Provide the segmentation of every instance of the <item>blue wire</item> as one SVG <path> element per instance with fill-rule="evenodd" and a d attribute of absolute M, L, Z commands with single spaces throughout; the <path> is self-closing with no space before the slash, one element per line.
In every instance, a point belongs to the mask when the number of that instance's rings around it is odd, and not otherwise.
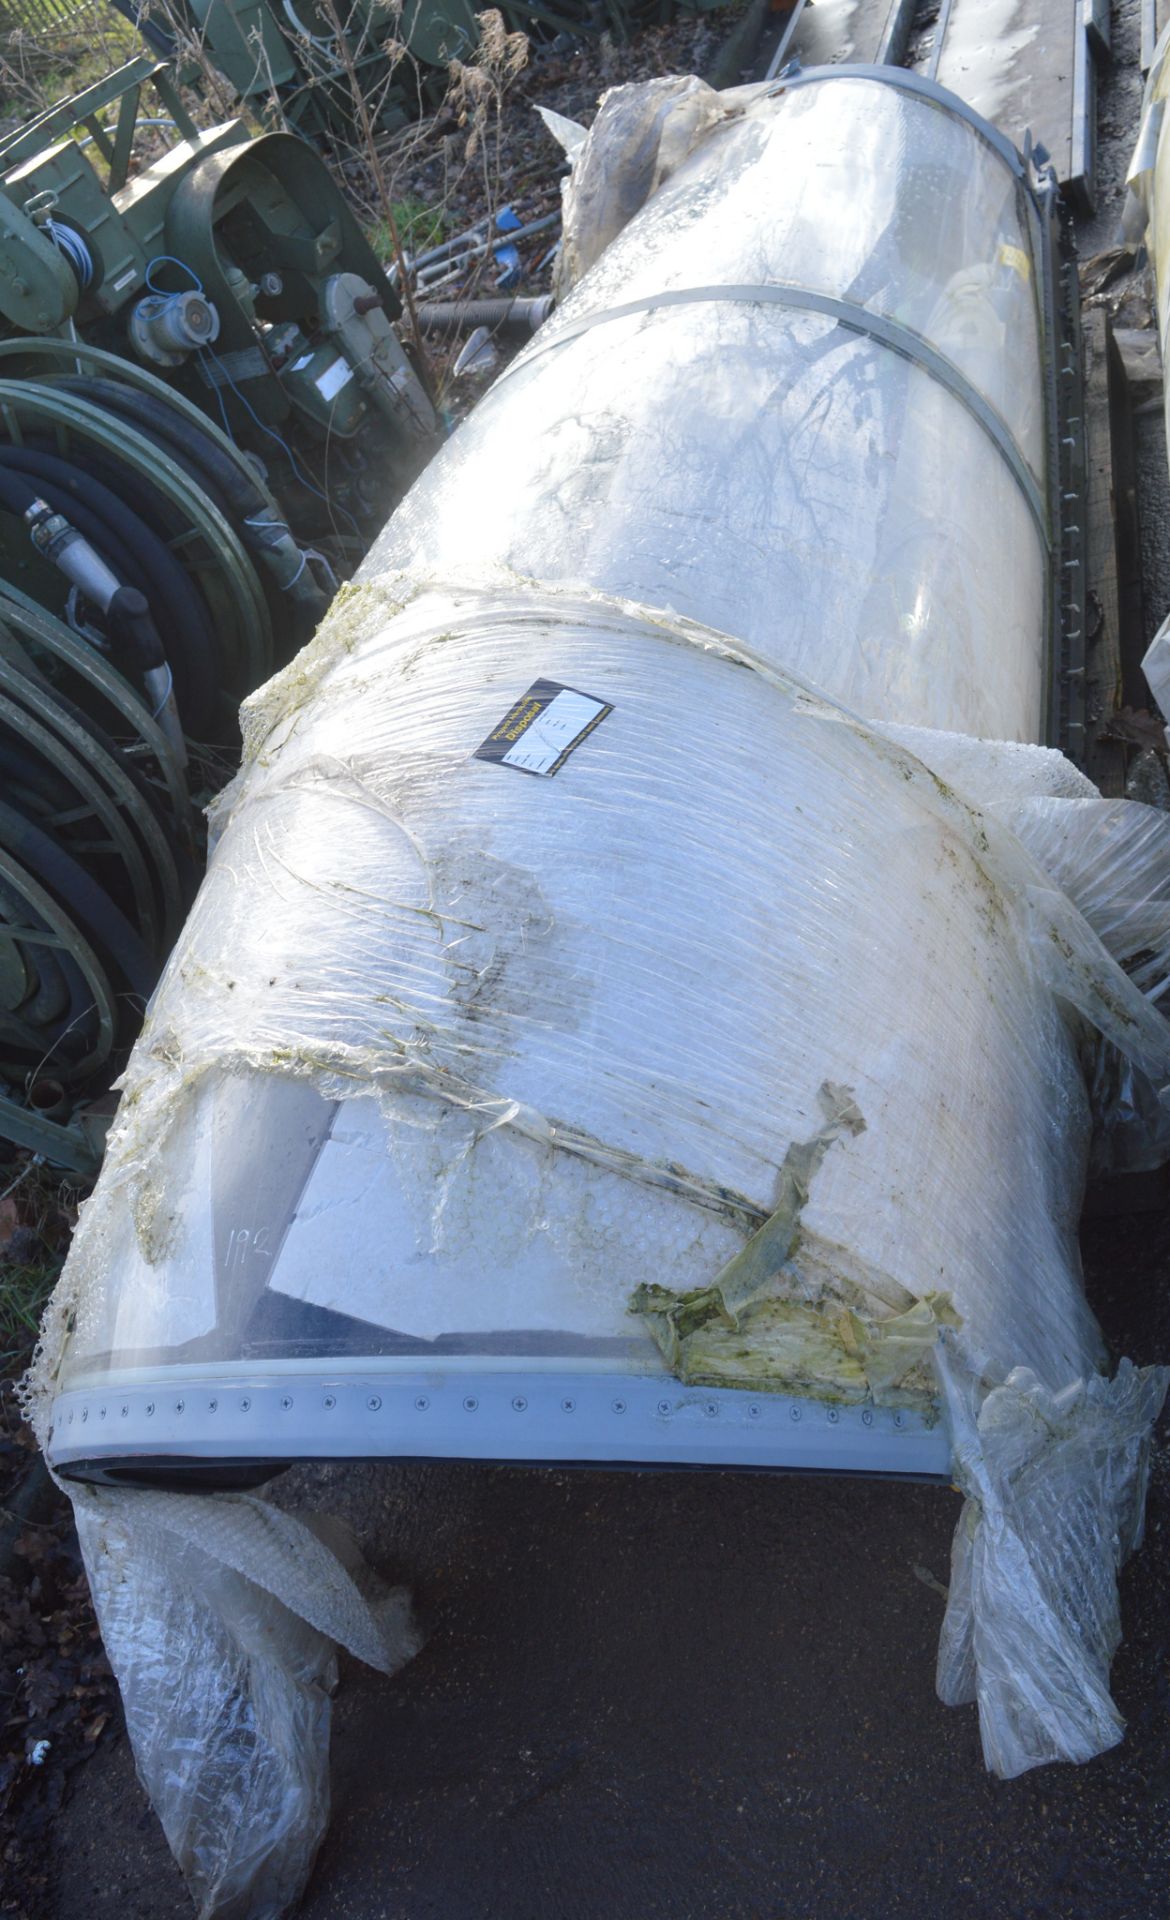
<path fill-rule="evenodd" d="M 213 388 L 216 398 L 224 430 L 229 439 L 236 445 L 232 432 L 221 389 L 218 384 L 214 384 Z"/>
<path fill-rule="evenodd" d="M 240 391 L 223 361 L 210 346 L 199 349 L 200 355 L 209 355 L 219 368 L 224 379 L 259 429 L 282 449 L 298 482 L 326 505 L 330 513 L 337 512 L 347 520 L 356 535 L 360 536 L 358 524 L 352 515 L 342 506 L 334 503 L 304 475 L 292 451 L 280 435 L 259 418 L 246 396 Z M 222 394 L 219 403 L 223 411 Z"/>
<path fill-rule="evenodd" d="M 210 345 L 198 350 L 200 358 L 208 354 L 221 372 L 222 376 L 258 428 L 282 449 L 299 484 L 325 504 L 330 513 L 338 512 L 348 521 L 355 534 L 360 538 L 360 530 L 355 518 L 342 505 L 336 504 L 303 473 L 291 449 L 279 434 L 260 419 L 247 398 L 240 390 L 223 361 Z M 151 259 L 146 270 L 145 283 L 150 292 L 160 294 L 151 277 L 156 267 L 166 264 L 174 265 L 191 278 L 192 286 L 188 291 L 205 292 L 199 277 L 184 261 L 174 256 L 160 255 Z M 215 392 L 225 431 L 234 442 L 219 381 L 211 379 L 209 383 Z"/>
<path fill-rule="evenodd" d="M 147 267 L 145 277 L 145 284 L 148 290 L 158 295 L 166 295 L 166 290 L 156 287 L 151 277 L 156 267 L 167 264 L 174 265 L 189 276 L 192 284 L 191 288 L 182 291 L 194 291 L 203 296 L 204 290 L 200 278 L 186 263 L 177 257 L 163 254 L 152 258 Z"/>

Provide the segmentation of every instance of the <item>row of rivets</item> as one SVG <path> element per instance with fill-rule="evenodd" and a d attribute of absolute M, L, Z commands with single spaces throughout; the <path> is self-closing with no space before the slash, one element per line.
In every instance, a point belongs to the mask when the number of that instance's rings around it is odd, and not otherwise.
<path fill-rule="evenodd" d="M 662 1398 L 657 1404 L 657 1412 L 665 1418 L 676 1410 L 673 1402 Z M 717 1418 L 722 1410 L 718 1402 L 704 1402 L 704 1412 L 708 1418 Z M 479 1409 L 479 1398 L 469 1394 L 463 1401 L 464 1410 L 472 1414 Z M 367 1397 L 366 1408 L 375 1413 L 382 1408 L 382 1397 L 372 1394 Z M 528 1400 L 517 1394 L 510 1403 L 518 1414 L 528 1410 Z M 628 1403 L 623 1398 L 615 1398 L 611 1403 L 612 1412 L 620 1416 L 626 1412 Z M 428 1396 L 420 1395 L 413 1401 L 417 1411 L 427 1412 L 431 1404 Z M 827 1421 L 832 1424 L 839 1423 L 840 1415 L 838 1408 L 830 1407 L 824 1410 Z M 801 1405 L 792 1404 L 789 1409 L 791 1421 L 799 1422 L 804 1415 Z M 337 1406 L 335 1394 L 325 1394 L 322 1401 L 323 1408 L 330 1411 Z M 861 1411 L 861 1421 L 868 1427 L 874 1423 L 874 1413 L 869 1407 Z M 562 1412 L 570 1413 L 576 1411 L 576 1401 L 570 1397 L 561 1401 Z M 279 1402 L 284 1411 L 292 1410 L 294 1397 L 285 1393 Z M 761 1408 L 753 1403 L 746 1408 L 748 1417 L 754 1420 L 761 1417 Z M 893 1425 L 900 1430 L 905 1424 L 905 1416 L 900 1410 L 893 1413 Z M 253 1403 L 248 1396 L 239 1401 L 240 1412 L 248 1413 Z M 176 1415 L 185 1414 L 187 1403 L 181 1399 L 173 1404 Z M 219 1408 L 218 1398 L 207 1401 L 207 1411 L 214 1414 Z M 83 1424 L 89 1420 L 90 1407 L 83 1407 L 79 1416 Z M 155 1413 L 155 1401 L 146 1403 L 144 1411 L 148 1417 Z M 130 1406 L 124 1403 L 120 1408 L 121 1418 L 129 1417 Z M 98 1409 L 98 1417 L 105 1420 L 108 1409 L 104 1405 Z M 74 1424 L 75 1410 L 68 1412 L 68 1424 Z"/>

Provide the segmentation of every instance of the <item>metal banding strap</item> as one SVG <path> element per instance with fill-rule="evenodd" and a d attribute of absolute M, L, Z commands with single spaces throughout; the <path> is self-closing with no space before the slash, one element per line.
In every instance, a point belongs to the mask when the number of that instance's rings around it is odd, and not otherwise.
<path fill-rule="evenodd" d="M 1027 168 L 1018 150 L 1002 132 L 959 96 L 923 74 L 896 66 L 860 64 L 815 67 L 777 76 L 773 92 L 829 80 L 854 79 L 873 81 L 919 97 L 971 127 L 1003 160 L 1018 179 L 1027 180 Z"/>
<path fill-rule="evenodd" d="M 671 307 L 704 304 L 772 305 L 823 315 L 897 353 L 928 374 L 964 406 L 993 442 L 1027 501 L 1045 547 L 1053 544 L 1049 516 L 1036 479 L 1002 416 L 960 371 L 921 336 L 900 324 L 854 303 L 789 284 L 748 285 L 728 284 L 704 287 L 673 289 L 583 316 L 546 339 L 540 338 L 503 373 L 497 387 L 544 355 L 604 324 Z"/>

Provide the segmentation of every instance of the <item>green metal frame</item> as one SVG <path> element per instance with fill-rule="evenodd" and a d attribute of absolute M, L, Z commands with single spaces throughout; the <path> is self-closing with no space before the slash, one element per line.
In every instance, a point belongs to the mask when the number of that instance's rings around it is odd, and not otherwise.
<path fill-rule="evenodd" d="M 102 1151 L 81 1125 L 74 1123 L 67 1126 L 47 1119 L 0 1092 L 0 1137 L 42 1156 L 52 1164 L 88 1176 L 96 1174 L 102 1160 Z"/>
<path fill-rule="evenodd" d="M 39 357 L 75 371 L 78 362 L 148 394 L 167 405 L 217 447 L 263 496 L 267 506 L 278 515 L 282 509 L 255 466 L 216 422 L 178 390 L 135 361 L 79 341 L 36 335 L 0 339 L 0 361 Z"/>
<path fill-rule="evenodd" d="M 143 84 L 151 83 L 182 138 L 195 139 L 198 132 L 171 80 L 169 67 L 150 56 L 138 56 L 103 80 L 42 112 L 6 138 L 0 138 L 0 170 L 5 171 L 35 156 L 82 125 L 90 131 L 104 158 L 111 164 L 123 145 L 129 152 Z M 117 103 L 123 102 L 112 142 L 96 116 Z M 129 130 L 125 131 L 126 101 L 131 101 Z"/>
<path fill-rule="evenodd" d="M 91 807 L 106 828 L 129 877 L 146 942 L 157 950 L 169 948 L 181 927 L 184 909 L 183 892 L 172 849 L 151 807 L 122 765 L 57 701 L 51 686 L 4 659 L 3 619 L 0 613 L 0 712 L 60 773 Z M 162 908 L 161 919 L 143 848 L 149 851 Z"/>

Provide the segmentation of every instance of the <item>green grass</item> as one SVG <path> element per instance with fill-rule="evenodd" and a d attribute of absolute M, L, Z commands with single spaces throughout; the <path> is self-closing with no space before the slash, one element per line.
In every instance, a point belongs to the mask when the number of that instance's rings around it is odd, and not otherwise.
<path fill-rule="evenodd" d="M 78 1203 L 85 1190 L 75 1175 L 53 1168 L 33 1156 L 20 1152 L 5 1165 L 0 1214 L 0 1247 L 11 1246 L 15 1257 L 0 1252 L 0 1376 L 18 1376 L 31 1358 L 43 1309 L 63 1266 Z"/>
<path fill-rule="evenodd" d="M 61 1256 L 47 1256 L 44 1264 L 0 1266 L 0 1374 L 9 1375 L 23 1371 L 31 1357 L 36 1340 L 41 1314 L 63 1265 Z"/>
<path fill-rule="evenodd" d="M 392 203 L 392 212 L 402 246 L 407 253 L 418 254 L 439 243 L 444 237 L 448 222 L 442 210 L 428 205 L 416 196 L 408 196 Z M 393 256 L 393 244 L 387 221 L 379 220 L 367 230 L 369 240 L 380 260 L 387 261 Z"/>
<path fill-rule="evenodd" d="M 137 55 L 149 51 L 130 23 L 110 8 L 100 8 L 96 0 L 73 20 L 54 28 L 24 28 L 0 32 L 0 121 L 18 124 L 97 83 Z M 18 0 L 5 15 L 8 19 L 20 11 Z"/>

